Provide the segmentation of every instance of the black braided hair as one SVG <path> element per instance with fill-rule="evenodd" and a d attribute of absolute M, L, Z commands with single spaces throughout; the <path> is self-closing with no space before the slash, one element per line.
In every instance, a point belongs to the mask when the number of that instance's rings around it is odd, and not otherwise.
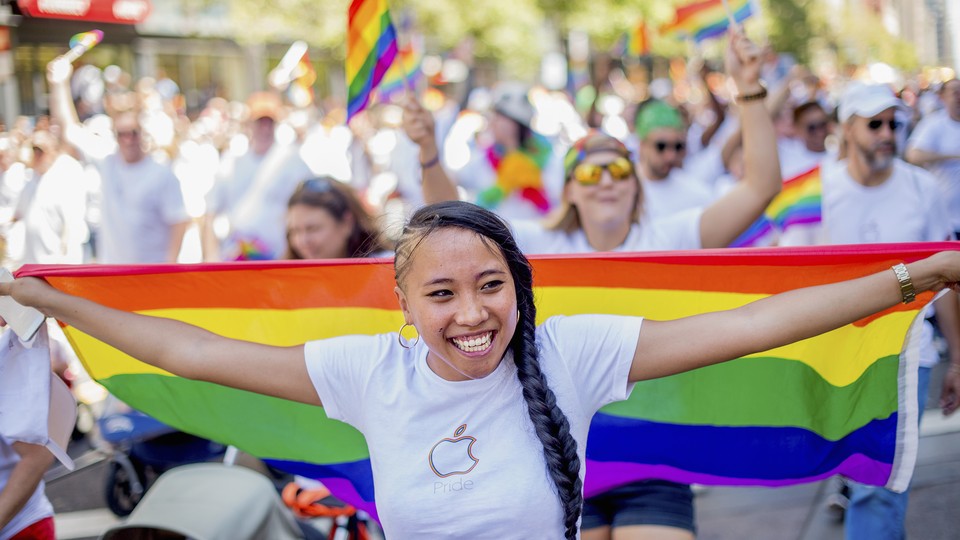
<path fill-rule="evenodd" d="M 556 402 L 556 398 L 540 368 L 538 349 L 535 342 L 536 309 L 533 295 L 532 268 L 517 246 L 507 224 L 495 214 L 472 204 L 458 201 L 447 201 L 421 208 L 410 219 L 398 240 L 395 261 L 395 278 L 402 288 L 403 279 L 409 268 L 413 253 L 423 240 L 432 233 L 443 228 L 456 227 L 475 232 L 485 241 L 496 245 L 507 263 L 515 283 L 519 317 L 517 330 L 511 338 L 510 346 L 518 369 L 518 377 L 531 421 L 542 444 L 548 471 L 558 491 L 564 515 L 565 535 L 567 539 L 575 539 L 583 502 L 582 483 L 579 475 L 581 463 L 577 453 L 577 443 L 571 434 L 567 418 Z"/>

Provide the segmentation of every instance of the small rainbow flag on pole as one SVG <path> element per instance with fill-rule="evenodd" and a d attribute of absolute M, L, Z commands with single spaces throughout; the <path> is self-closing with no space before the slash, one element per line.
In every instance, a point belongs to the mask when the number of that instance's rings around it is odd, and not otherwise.
<path fill-rule="evenodd" d="M 385 0 L 352 0 L 348 11 L 347 51 L 345 71 L 348 90 L 348 120 L 367 106 L 373 92 L 380 83 L 397 55 L 397 35 Z"/>
<path fill-rule="evenodd" d="M 918 432 L 916 357 L 901 353 L 909 327 L 933 296 L 925 292 L 909 305 L 900 304 L 881 313 L 814 338 L 687 373 L 639 383 L 628 400 L 604 407 L 593 419 L 587 445 L 586 496 L 635 480 L 652 477 L 707 484 L 775 486 L 809 482 L 840 473 L 864 483 L 904 490 L 913 470 Z M 393 292 L 393 268 L 389 260 L 275 261 L 192 265 L 90 266 L 25 266 L 16 274 L 45 277 L 54 287 L 123 310 L 184 321 L 229 337 L 282 346 L 341 335 L 396 332 L 404 321 Z M 642 316 L 663 320 L 733 308 L 777 293 L 862 276 L 947 249 L 958 249 L 958 242 L 881 245 L 554 256 L 533 259 L 539 322 L 551 316 L 596 313 Z M 126 403 L 175 428 L 235 446 L 285 470 L 322 481 L 338 497 L 375 515 L 373 480 L 368 448 L 361 434 L 348 425 L 325 417 L 325 409 L 179 377 L 142 363 L 67 325 L 64 332 L 90 375 Z"/>
<path fill-rule="evenodd" d="M 732 243 L 729 247 L 758 247 L 770 244 L 775 234 L 782 235 L 792 227 L 816 225 L 822 221 L 822 188 L 820 166 L 815 166 L 809 170 L 785 181 L 780 192 L 768 206 L 763 215 Z"/>
<path fill-rule="evenodd" d="M 627 55 L 635 57 L 650 55 L 650 50 L 649 35 L 647 25 L 642 17 L 627 36 L 627 44 L 626 51 Z"/>
<path fill-rule="evenodd" d="M 729 18 L 723 0 L 695 0 L 684 5 L 678 6 L 676 10 L 674 21 L 661 28 L 661 34 L 666 35 L 671 34 L 691 37 L 698 42 L 721 35 L 726 32 L 729 25 Z M 729 0 L 729 9 L 737 23 L 742 22 L 757 11 L 752 0 Z"/>
<path fill-rule="evenodd" d="M 423 56 L 422 40 L 418 37 L 409 36 L 405 45 L 400 47 L 397 57 L 385 75 L 377 91 L 380 99 L 387 100 L 403 91 L 405 87 L 415 87 L 424 77 L 421 67 Z"/>

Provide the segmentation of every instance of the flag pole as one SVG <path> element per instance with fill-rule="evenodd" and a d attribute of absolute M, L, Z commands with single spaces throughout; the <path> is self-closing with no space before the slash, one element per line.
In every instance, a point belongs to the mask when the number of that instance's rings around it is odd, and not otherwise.
<path fill-rule="evenodd" d="M 728 0 L 722 0 L 722 4 L 728 19 L 729 24 L 732 29 L 739 30 L 743 30 L 739 26 L 739 24 L 736 20 L 732 11 L 729 4 Z"/>

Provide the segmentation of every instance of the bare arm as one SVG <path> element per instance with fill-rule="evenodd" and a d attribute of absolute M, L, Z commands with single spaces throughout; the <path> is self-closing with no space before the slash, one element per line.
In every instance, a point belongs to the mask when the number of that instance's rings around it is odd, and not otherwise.
<path fill-rule="evenodd" d="M 743 146 L 744 178 L 727 193 L 704 210 L 700 225 L 701 243 L 704 248 L 726 247 L 753 223 L 763 212 L 772 199 L 779 193 L 782 185 L 775 130 L 767 109 L 762 99 L 740 103 L 740 112 Z M 755 94 L 761 90 L 759 79 L 761 61 L 759 48 L 738 32 L 731 34 L 727 58 L 728 71 L 735 82 L 740 95 Z"/>
<path fill-rule="evenodd" d="M 921 167 L 925 167 L 949 160 L 960 159 L 960 155 L 951 155 L 938 153 L 920 149 L 913 147 L 909 147 L 905 154 L 905 158 L 910 162 Z"/>
<path fill-rule="evenodd" d="M 459 200 L 456 184 L 450 179 L 440 162 L 440 154 L 435 135 L 435 125 L 432 115 L 427 111 L 411 96 L 407 96 L 404 104 L 403 127 L 405 132 L 410 139 L 419 145 L 420 149 L 419 158 L 422 168 L 422 186 L 424 201 L 428 204 L 450 200 Z"/>
<path fill-rule="evenodd" d="M 941 393 L 940 406 L 944 415 L 951 415 L 960 405 L 960 305 L 957 294 L 949 292 L 936 301 L 934 306 L 936 311 L 938 326 L 948 345 L 948 352 L 949 364 L 944 379 Z"/>
<path fill-rule="evenodd" d="M 167 250 L 166 261 L 171 262 L 177 262 L 178 257 L 181 249 L 184 236 L 191 221 L 184 221 L 170 226 L 170 241 Z"/>
<path fill-rule="evenodd" d="M 7 482 L 0 491 L 0 529 L 7 525 L 23 508 L 34 492 L 42 479 L 43 475 L 53 462 L 53 456 L 44 446 L 19 442 L 11 444 L 21 459 L 11 472 Z"/>
<path fill-rule="evenodd" d="M 902 301 L 898 280 L 890 269 L 872 275 L 838 283 L 800 289 L 765 298 L 736 309 L 698 315 L 671 321 L 645 321 L 642 327 L 630 374 L 630 380 L 635 381 L 661 377 L 710 365 L 802 340 L 832 330 L 893 306 Z M 917 291 L 940 290 L 946 286 L 955 287 L 960 277 L 960 252 L 943 252 L 908 265 L 908 270 Z"/>
<path fill-rule="evenodd" d="M 303 346 L 279 347 L 226 338 L 198 327 L 169 319 L 136 314 L 110 308 L 82 298 L 63 293 L 38 278 L 22 278 L 0 285 L 0 295 L 9 295 L 22 304 L 31 306 L 139 360 L 185 378 L 206 381 L 263 394 L 320 406 L 320 400 L 309 378 L 305 363 Z"/>
<path fill-rule="evenodd" d="M 61 125 L 69 142 L 69 131 L 80 125 L 79 119 L 73 101 L 70 88 L 70 81 L 73 71 L 72 65 L 61 57 L 57 57 L 47 65 L 47 77 L 50 88 L 49 108 L 54 121 Z"/>

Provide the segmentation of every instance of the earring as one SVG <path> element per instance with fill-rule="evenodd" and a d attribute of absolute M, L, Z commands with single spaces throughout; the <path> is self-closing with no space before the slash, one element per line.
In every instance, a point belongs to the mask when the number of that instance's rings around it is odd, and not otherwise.
<path fill-rule="evenodd" d="M 402 335 L 403 330 L 408 326 L 412 326 L 405 322 L 398 332 L 398 341 L 401 347 L 407 349 L 411 349 L 417 345 L 420 341 L 420 337 L 419 332 L 415 341 L 411 344 L 407 344 L 407 343 Z"/>

